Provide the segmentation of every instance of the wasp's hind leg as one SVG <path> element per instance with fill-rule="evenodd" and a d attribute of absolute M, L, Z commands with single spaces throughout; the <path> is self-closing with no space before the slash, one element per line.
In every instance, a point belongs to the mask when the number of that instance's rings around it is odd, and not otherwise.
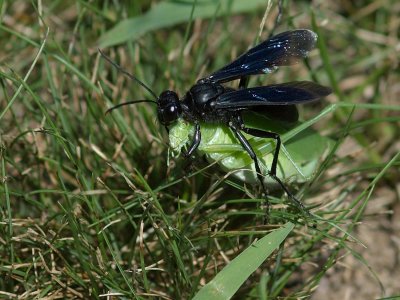
<path fill-rule="evenodd" d="M 268 198 L 268 193 L 264 182 L 264 178 L 261 172 L 261 170 L 258 162 L 258 158 L 256 154 L 248 141 L 240 131 L 240 129 L 237 125 L 232 122 L 229 122 L 229 126 L 241 144 L 242 146 L 250 156 L 254 163 L 256 172 L 257 179 L 258 179 L 261 185 L 263 193 L 263 198 L 265 198 L 266 210 L 267 214 L 265 215 L 268 216 L 270 208 L 270 204 Z"/>
<path fill-rule="evenodd" d="M 279 154 L 281 146 L 281 141 L 280 136 L 278 133 L 251 128 L 249 128 L 242 126 L 241 129 L 244 132 L 253 136 L 263 138 L 271 138 L 275 140 L 276 141 L 276 145 L 275 149 L 272 163 L 270 171 L 267 173 L 272 177 L 276 177 L 276 173 Z"/>
<path fill-rule="evenodd" d="M 309 212 L 302 202 L 295 197 L 289 190 L 282 181 L 276 174 L 277 166 L 281 145 L 281 141 L 280 137 L 278 133 L 245 127 L 242 119 L 239 115 L 237 118 L 237 122 L 239 126 L 239 130 L 251 135 L 262 138 L 271 138 L 276 140 L 276 145 L 275 149 L 272 163 L 271 168 L 268 172 L 268 176 L 269 176 L 278 183 L 283 190 L 288 196 L 291 201 L 303 212 L 304 212 L 308 215 L 310 214 Z M 258 162 L 252 157 L 256 155 L 253 150 L 254 155 L 251 154 L 248 149 L 244 146 L 242 142 L 241 142 L 243 146 L 255 162 L 256 171 L 259 172 L 260 168 L 259 169 Z M 266 190 L 265 185 L 263 185 L 263 189 Z M 259 181 L 261 179 L 258 177 Z M 248 142 L 246 138 L 247 144 Z M 261 183 L 264 184 L 264 182 Z"/>

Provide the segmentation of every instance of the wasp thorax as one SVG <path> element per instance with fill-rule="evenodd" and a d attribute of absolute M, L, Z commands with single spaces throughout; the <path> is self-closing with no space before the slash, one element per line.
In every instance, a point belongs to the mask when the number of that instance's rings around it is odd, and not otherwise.
<path fill-rule="evenodd" d="M 182 110 L 178 95 L 174 91 L 166 90 L 168 91 L 163 91 L 160 95 L 158 99 L 158 118 L 161 124 L 167 126 L 171 123 L 175 121 L 181 116 Z"/>

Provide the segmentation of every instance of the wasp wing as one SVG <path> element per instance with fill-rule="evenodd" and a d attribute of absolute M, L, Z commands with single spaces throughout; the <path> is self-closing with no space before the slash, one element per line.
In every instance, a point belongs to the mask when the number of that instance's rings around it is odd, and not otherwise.
<path fill-rule="evenodd" d="M 266 106 L 289 105 L 311 102 L 328 95 L 331 93 L 331 89 L 313 82 L 305 81 L 297 81 L 295 82 L 291 82 L 280 84 L 250 88 L 228 92 L 221 95 L 216 99 L 214 108 L 219 109 L 238 109 L 243 108 L 243 109 L 260 106 Z"/>
<path fill-rule="evenodd" d="M 248 110 L 256 113 L 268 118 L 273 121 L 276 121 L 287 124 L 293 124 L 297 122 L 299 118 L 299 113 L 296 105 L 270 105 L 266 106 L 259 106 L 251 108 Z"/>
<path fill-rule="evenodd" d="M 309 51 L 315 47 L 317 36 L 315 32 L 305 29 L 300 29 L 281 33 L 261 43 L 248 51 L 229 64 L 205 78 L 202 80 L 209 80 L 215 82 L 227 82 L 245 76 L 266 73 L 270 73 L 278 67 L 291 65 L 303 58 L 307 57 Z"/>

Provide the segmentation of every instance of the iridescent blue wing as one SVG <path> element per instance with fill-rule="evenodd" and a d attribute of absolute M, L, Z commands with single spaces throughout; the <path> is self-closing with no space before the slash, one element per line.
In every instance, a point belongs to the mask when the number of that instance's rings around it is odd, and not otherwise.
<path fill-rule="evenodd" d="M 281 33 L 261 43 L 248 51 L 229 64 L 205 78 L 202 80 L 209 80 L 213 82 L 227 82 L 245 76 L 272 72 L 278 67 L 291 65 L 303 58 L 307 57 L 309 51 L 314 48 L 318 36 L 312 31 L 304 29 L 300 29 Z"/>
<path fill-rule="evenodd" d="M 260 106 L 292 105 L 305 103 L 317 100 L 331 93 L 331 89 L 313 82 L 305 81 L 298 81 L 292 82 L 267 86 L 255 87 L 227 92 L 219 96 L 215 101 L 215 109 L 228 109 L 237 110 Z"/>

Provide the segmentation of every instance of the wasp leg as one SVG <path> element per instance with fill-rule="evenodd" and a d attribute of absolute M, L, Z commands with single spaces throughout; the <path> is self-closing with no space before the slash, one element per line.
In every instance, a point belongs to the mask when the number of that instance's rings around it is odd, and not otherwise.
<path fill-rule="evenodd" d="M 189 148 L 187 152 L 183 152 L 183 155 L 188 158 L 189 158 L 198 147 L 201 141 L 201 134 L 200 127 L 199 123 L 195 123 L 195 130 L 193 139 L 192 143 Z"/>
<path fill-rule="evenodd" d="M 269 172 L 271 176 L 276 176 L 276 172 L 279 154 L 281 146 L 281 141 L 280 136 L 278 133 L 251 128 L 243 127 L 242 126 L 241 130 L 248 134 L 258 137 L 263 138 L 271 138 L 276 140 L 276 145 L 275 149 L 272 163 L 270 172 Z"/>
<path fill-rule="evenodd" d="M 309 213 L 301 201 L 296 198 L 288 189 L 278 177 L 277 178 L 276 172 L 279 153 L 281 145 L 281 140 L 279 134 L 272 132 L 249 128 L 244 127 L 240 129 L 249 134 L 257 137 L 266 138 L 271 138 L 275 139 L 277 143 L 276 146 L 272 164 L 271 169 L 267 174 L 274 179 L 278 183 L 288 196 L 295 205 L 303 211 Z"/>
<path fill-rule="evenodd" d="M 265 131 L 257 129 L 245 127 L 243 121 L 239 115 L 237 121 L 239 125 L 241 130 L 246 133 L 257 137 L 266 138 L 271 138 L 275 139 L 277 143 L 274 154 L 273 160 L 270 171 L 268 171 L 268 175 L 277 182 L 288 196 L 293 203 L 303 212 L 305 212 L 309 215 L 310 214 L 302 202 L 295 197 L 284 184 L 278 176 L 277 178 L 276 172 L 279 154 L 280 149 L 281 145 L 281 140 L 279 134 L 273 132 Z M 256 165 L 256 162 L 247 148 L 243 146 L 255 162 L 256 171 L 260 173 L 259 169 L 258 162 Z M 241 143 L 243 145 L 242 141 L 238 138 Z M 263 184 L 263 188 L 265 191 L 265 187 Z M 258 177 L 259 181 L 261 179 Z M 257 166 L 258 166 L 258 170 L 257 171 Z M 248 142 L 246 138 L 247 144 Z"/>
<path fill-rule="evenodd" d="M 266 201 L 266 205 L 267 207 L 266 209 L 268 213 L 270 205 L 270 204 L 268 200 L 268 195 L 266 187 L 264 183 L 263 176 L 260 169 L 257 156 L 248 141 L 240 131 L 240 129 L 231 122 L 230 121 L 228 125 L 235 135 L 237 139 L 238 139 L 242 146 L 250 156 L 251 158 L 254 162 L 256 173 L 256 175 L 261 185 L 264 195 Z"/>
<path fill-rule="evenodd" d="M 272 176 L 270 177 L 276 176 L 276 172 L 279 154 L 281 146 L 281 141 L 280 136 L 278 133 L 267 131 L 257 129 L 253 128 L 249 128 L 245 127 L 244 122 L 240 114 L 236 116 L 236 121 L 242 131 L 246 133 L 257 137 L 264 138 L 272 138 L 276 140 L 276 145 L 272 162 L 271 169 L 268 174 Z"/>
<path fill-rule="evenodd" d="M 240 78 L 239 85 L 239 89 L 242 89 L 247 88 L 249 81 L 250 77 L 248 76 L 244 76 Z"/>

